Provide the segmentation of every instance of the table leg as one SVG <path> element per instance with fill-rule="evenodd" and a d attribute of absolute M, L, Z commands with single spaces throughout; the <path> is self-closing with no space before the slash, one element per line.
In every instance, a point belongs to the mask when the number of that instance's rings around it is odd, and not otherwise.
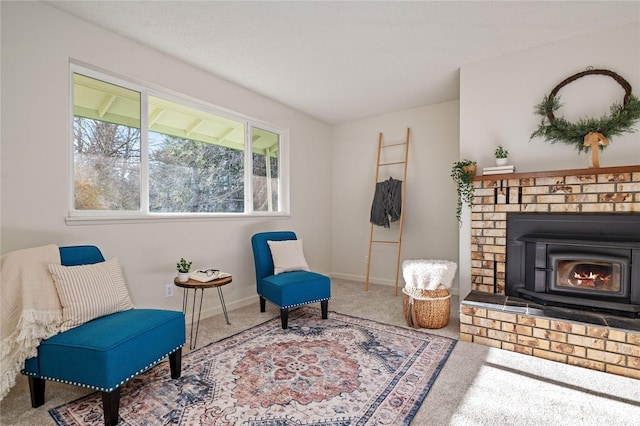
<path fill-rule="evenodd" d="M 221 287 L 219 287 L 217 288 L 223 311 L 225 318 L 227 324 L 230 325 L 230 321 L 229 321 L 225 303 Z"/>
<path fill-rule="evenodd" d="M 195 315 L 195 307 L 196 301 L 197 289 L 194 289 L 193 299 L 192 308 L 192 313 L 191 318 L 192 316 L 190 335 L 190 348 L 192 351 L 195 347 L 195 346 L 193 338 L 194 325 Z"/>
<path fill-rule="evenodd" d="M 190 349 L 195 349 L 197 340 L 199 327 L 203 298 L 204 288 L 201 289 L 201 293 L 200 302 L 198 316 L 196 328 L 196 332 L 195 339 L 193 343 L 193 348 Z M 196 288 L 194 295 L 194 309 L 195 307 L 195 293 L 197 293 L 197 289 Z M 193 322 L 193 318 L 192 316 L 192 320 Z M 193 332 L 193 327 L 192 330 Z"/>
<path fill-rule="evenodd" d="M 196 296 L 195 292 L 196 290 L 194 288 L 194 301 L 192 311 L 192 317 L 190 335 L 190 343 L 189 348 L 192 349 L 194 348 L 193 341 L 193 334 L 194 318 L 194 314 L 193 314 L 195 307 L 195 296 Z M 188 298 L 189 290 L 190 289 L 186 288 L 183 291 L 183 312 L 186 316 L 187 313 L 188 305 Z"/>
<path fill-rule="evenodd" d="M 186 316 L 187 310 L 186 312 L 187 306 L 187 301 L 188 293 L 188 289 L 185 288 L 183 291 L 183 312 Z"/>
<path fill-rule="evenodd" d="M 199 329 L 199 325 L 201 317 L 201 312 L 203 301 L 204 288 L 200 288 L 201 293 L 200 298 L 197 320 L 196 323 L 195 312 L 195 308 L 197 300 L 197 292 L 198 288 L 193 288 L 194 293 L 193 298 L 191 318 L 190 343 L 189 348 L 192 350 L 196 348 Z M 219 296 L 226 322 L 229 326 L 230 324 L 222 291 L 220 287 L 217 287 Z M 188 308 L 189 288 L 184 288 L 183 293 L 183 313 L 186 315 Z M 194 327 L 195 329 L 195 337 L 194 334 Z"/>

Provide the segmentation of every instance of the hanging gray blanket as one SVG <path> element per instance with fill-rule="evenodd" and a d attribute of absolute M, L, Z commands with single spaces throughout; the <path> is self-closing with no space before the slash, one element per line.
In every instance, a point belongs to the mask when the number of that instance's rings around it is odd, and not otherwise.
<path fill-rule="evenodd" d="M 390 177 L 388 180 L 377 183 L 371 210 L 370 222 L 378 226 L 390 227 L 390 222 L 396 221 L 400 219 L 402 203 L 402 181 L 394 179 Z"/>

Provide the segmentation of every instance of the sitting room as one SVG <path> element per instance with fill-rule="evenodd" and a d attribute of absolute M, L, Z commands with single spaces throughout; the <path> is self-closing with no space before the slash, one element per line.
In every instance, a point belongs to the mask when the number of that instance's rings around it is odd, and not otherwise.
<path fill-rule="evenodd" d="M 2 377 L 0 425 L 203 424 L 632 425 L 640 416 L 640 138 L 640 3 L 623 1 L 493 2 L 279 2 L 124 2 L 1 1 L 1 131 Z M 107 275 L 116 276 L 112 309 L 85 316 L 58 334 L 25 337 L 32 340 L 73 338 L 51 368 L 44 344 L 15 366 L 8 336 L 25 324 L 6 322 L 8 311 L 26 303 L 63 306 L 85 286 L 60 288 L 68 268 L 84 267 L 90 277 L 104 265 L 112 265 Z M 408 261 L 447 262 L 456 272 L 439 286 L 442 324 L 426 327 L 407 314 Z M 377 186 L 391 177 L 399 181 L 401 210 L 382 226 L 372 223 Z M 11 254 L 48 248 L 37 272 L 26 264 L 27 276 L 4 264 Z M 452 178 L 457 162 L 475 164 L 458 216 L 459 188 Z M 68 348 L 98 340 L 107 355 L 94 357 Z M 28 286 L 29 278 L 43 272 L 58 292 Z M 78 308 L 102 306 L 108 295 L 88 293 Z M 90 261 L 68 254 L 78 246 L 92 252 Z M 583 269 L 585 263 L 610 273 L 604 280 Z M 89 378 L 96 365 L 106 372 L 106 380 Z M 309 287 L 286 293 L 302 276 Z M 255 259 L 258 234 L 264 263 Z M 567 277 L 552 273 L 554 264 L 562 265 Z M 552 226 L 543 229 L 530 223 L 532 217 Z M 113 350 L 115 339 L 130 346 Z M 276 252 L 280 238 L 291 243 Z"/>

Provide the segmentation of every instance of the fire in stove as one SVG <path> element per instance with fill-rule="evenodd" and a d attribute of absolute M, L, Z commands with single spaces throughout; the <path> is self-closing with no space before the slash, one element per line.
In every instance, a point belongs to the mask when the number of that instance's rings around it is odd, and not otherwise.
<path fill-rule="evenodd" d="M 573 277 L 568 280 L 571 285 L 575 286 L 597 288 L 602 288 L 610 285 L 612 276 L 611 272 L 611 268 L 607 267 L 602 268 L 602 267 L 594 265 L 580 265 L 574 268 Z M 604 268 L 604 272 L 598 270 Z M 579 272 L 575 270 L 579 268 Z"/>
<path fill-rule="evenodd" d="M 558 276 L 557 284 L 559 287 L 572 288 L 580 288 L 586 290 L 596 290 L 610 292 L 615 292 L 620 290 L 619 273 L 615 274 L 615 264 L 607 262 L 589 261 L 590 262 L 574 261 L 561 261 L 558 262 Z"/>

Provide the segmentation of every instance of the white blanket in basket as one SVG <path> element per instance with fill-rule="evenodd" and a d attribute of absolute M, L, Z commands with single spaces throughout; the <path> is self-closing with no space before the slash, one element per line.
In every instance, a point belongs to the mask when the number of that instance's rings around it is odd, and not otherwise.
<path fill-rule="evenodd" d="M 435 290 L 439 288 L 443 288 L 447 289 L 451 288 L 452 282 L 457 268 L 457 264 L 451 261 L 434 259 L 420 259 L 418 260 L 405 260 L 403 263 L 403 276 L 406 287 L 410 287 L 425 290 Z"/>

